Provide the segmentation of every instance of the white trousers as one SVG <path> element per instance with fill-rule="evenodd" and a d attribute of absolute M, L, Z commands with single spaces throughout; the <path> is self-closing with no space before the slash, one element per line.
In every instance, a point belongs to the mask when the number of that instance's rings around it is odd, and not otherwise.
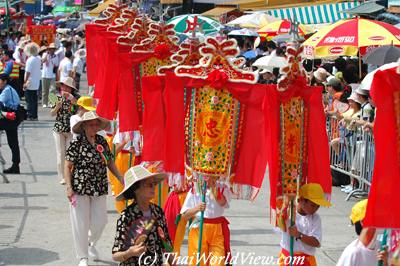
<path fill-rule="evenodd" d="M 66 150 L 68 147 L 72 139 L 72 134 L 68 132 L 58 133 L 53 131 L 53 134 L 55 142 L 57 157 L 57 167 L 58 177 L 61 179 L 65 178 L 64 177 L 64 170 L 65 158 Z"/>
<path fill-rule="evenodd" d="M 95 244 L 99 240 L 107 222 L 107 218 L 106 195 L 100 196 L 99 197 L 83 195 L 76 195 L 76 207 L 70 206 L 70 214 L 74 244 L 76 254 L 78 259 L 84 258 L 88 258 L 88 247 L 89 243 Z"/>

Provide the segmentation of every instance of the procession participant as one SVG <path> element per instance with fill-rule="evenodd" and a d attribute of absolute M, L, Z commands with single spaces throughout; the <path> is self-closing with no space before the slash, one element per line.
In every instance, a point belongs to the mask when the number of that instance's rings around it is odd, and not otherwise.
<path fill-rule="evenodd" d="M 202 241 L 202 249 L 199 255 L 201 259 L 200 265 L 222 266 L 229 255 L 230 251 L 230 235 L 228 226 L 229 222 L 223 215 L 226 208 L 229 208 L 230 196 L 230 192 L 229 188 L 226 184 L 217 182 L 215 177 L 210 177 L 207 182 L 207 188 L 205 192 L 205 203 L 203 202 L 201 192 L 194 191 L 194 187 L 188 193 L 182 207 L 181 212 L 182 216 L 187 220 L 193 219 L 190 226 L 188 238 L 189 242 L 188 245 L 189 265 L 196 265 L 198 249 L 200 216 L 202 211 L 204 211 L 204 219 Z M 211 261 L 203 261 L 209 257 Z M 208 264 L 211 262 L 217 262 L 214 264 Z M 222 261 L 220 258 L 224 258 Z"/>
<path fill-rule="evenodd" d="M 38 92 L 40 84 L 41 76 L 41 60 L 38 55 L 40 47 L 36 43 L 32 42 L 28 44 L 24 48 L 25 53 L 29 56 L 26 62 L 25 76 L 24 79 L 23 89 L 25 92 L 25 96 L 27 107 L 28 120 L 37 121 L 38 119 Z"/>
<path fill-rule="evenodd" d="M 51 43 L 47 48 L 46 52 L 42 55 L 42 103 L 44 108 L 48 107 L 49 103 L 49 92 L 51 91 L 55 84 L 56 75 L 56 71 L 58 64 L 59 63 L 56 55 L 55 54 L 55 50 L 56 48 L 54 43 Z"/>
<path fill-rule="evenodd" d="M 104 138 L 96 133 L 108 126 L 109 121 L 100 117 L 93 111 L 89 111 L 84 114 L 81 121 L 75 124 L 72 129 L 74 133 L 80 134 L 77 140 L 72 141 L 66 152 L 64 172 L 67 188 L 67 197 L 71 203 L 70 212 L 74 245 L 77 256 L 80 261 L 79 266 L 87 266 L 89 256 L 97 260 L 98 253 L 95 247 L 96 242 L 98 241 L 107 222 L 107 214 L 106 201 L 108 190 L 107 168 L 122 181 L 122 177 L 116 168 L 111 156 L 110 150 Z"/>
<path fill-rule="evenodd" d="M 19 84 L 19 76 L 20 76 L 18 63 L 15 62 L 13 58 L 13 52 L 9 50 L 7 50 L 3 52 L 2 62 L 3 60 L 3 71 L 1 71 L 9 76 L 9 85 L 14 88 L 17 92 L 21 91 L 21 84 Z"/>
<path fill-rule="evenodd" d="M 18 121 L 12 120 L 2 117 L 0 120 L 0 130 L 4 130 L 6 133 L 7 141 L 12 153 L 12 166 L 9 168 L 2 171 L 7 174 L 20 174 L 20 170 L 19 166 L 20 162 L 20 152 L 18 138 Z M 8 83 L 9 78 L 7 74 L 1 73 L 0 76 L 0 107 L 1 111 L 11 111 L 15 112 L 20 104 L 20 100 L 17 93 Z"/>
<path fill-rule="evenodd" d="M 317 212 L 320 206 L 324 206 L 327 207 L 331 205 L 326 199 L 325 201 L 324 193 L 321 185 L 314 183 L 309 183 L 300 187 L 299 192 L 299 197 L 297 201 L 297 209 L 295 217 L 295 225 L 291 226 L 287 224 L 287 232 L 282 232 L 282 236 L 280 244 L 281 246 L 281 251 L 278 263 L 281 266 L 289 265 L 287 258 L 290 254 L 290 237 L 295 237 L 294 246 L 294 256 L 298 258 L 300 257 L 304 257 L 304 265 L 312 266 L 317 265 L 315 257 L 316 249 L 321 246 L 322 236 L 322 232 L 321 219 Z M 301 264 L 292 264 L 296 266 Z M 286 223 L 290 223 L 289 219 Z"/>
<path fill-rule="evenodd" d="M 146 265 L 150 264 L 159 266 L 164 265 L 163 260 L 164 254 L 171 251 L 171 241 L 169 236 L 164 213 L 161 207 L 158 206 L 150 201 L 155 195 L 155 188 L 167 175 L 160 173 L 152 173 L 142 166 L 138 165 L 129 169 L 124 176 L 124 190 L 117 196 L 117 200 L 134 200 L 134 203 L 128 206 L 121 214 L 117 222 L 116 234 L 112 254 L 113 261 L 119 261 L 121 266 L 127 266 Z M 169 256 L 170 265 L 174 265 L 172 256 Z M 147 228 L 140 228 L 141 223 L 148 225 Z M 140 226 L 134 227 L 136 225 Z M 141 233 L 136 232 L 141 231 Z"/>
<path fill-rule="evenodd" d="M 57 168 L 58 176 L 60 179 L 60 184 L 64 185 L 65 183 L 64 170 L 65 152 L 68 147 L 72 137 L 70 125 L 70 119 L 72 115 L 76 114 L 77 110 L 76 102 L 79 97 L 74 86 L 72 78 L 70 77 L 56 84 L 60 86 L 60 95 L 57 102 L 51 111 L 51 116 L 56 116 L 56 120 L 53 129 L 53 134 L 56 146 L 57 158 Z"/>
<path fill-rule="evenodd" d="M 75 141 L 79 135 L 73 132 L 72 129 L 74 125 L 80 121 L 84 113 L 88 112 L 89 111 L 94 111 L 97 109 L 94 105 L 93 98 L 89 96 L 81 96 L 77 101 L 78 110 L 77 110 L 76 114 L 72 115 L 70 119 L 70 125 L 72 136 L 72 137 Z"/>
<path fill-rule="evenodd" d="M 357 233 L 358 238 L 351 242 L 345 249 L 339 259 L 337 266 L 349 266 L 358 265 L 369 266 L 373 266 L 377 265 L 378 259 L 377 261 L 378 246 L 375 235 L 376 229 L 374 228 L 363 228 L 362 224 L 366 213 L 367 201 L 367 198 L 355 204 L 352 209 L 350 217 L 352 223 L 355 227 L 356 235 Z"/>

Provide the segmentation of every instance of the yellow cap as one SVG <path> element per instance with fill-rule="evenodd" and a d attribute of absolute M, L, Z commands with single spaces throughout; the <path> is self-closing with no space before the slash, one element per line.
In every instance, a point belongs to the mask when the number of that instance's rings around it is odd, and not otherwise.
<path fill-rule="evenodd" d="M 351 211 L 350 218 L 353 224 L 354 224 L 359 221 L 362 221 L 364 218 L 366 213 L 367 203 L 368 200 L 366 199 L 361 201 L 360 201 L 353 206 Z"/>
<path fill-rule="evenodd" d="M 324 191 L 323 190 L 320 184 L 314 183 L 310 183 L 302 186 L 299 190 L 299 196 L 309 200 L 316 204 L 320 206 L 324 206 L 326 207 L 331 206 L 331 203 L 325 199 Z"/>
<path fill-rule="evenodd" d="M 96 110 L 96 107 L 93 106 L 93 98 L 89 96 L 82 96 L 78 99 L 77 103 L 80 107 L 81 106 L 85 109 L 89 111 L 93 111 Z"/>

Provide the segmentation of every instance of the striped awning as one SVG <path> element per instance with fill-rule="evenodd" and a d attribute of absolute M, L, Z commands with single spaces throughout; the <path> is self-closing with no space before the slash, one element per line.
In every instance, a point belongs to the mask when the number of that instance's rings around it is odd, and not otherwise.
<path fill-rule="evenodd" d="M 346 2 L 336 3 L 317 5 L 298 7 L 285 8 L 277 9 L 266 10 L 267 13 L 273 16 L 283 19 L 294 19 L 294 18 L 302 24 L 320 24 L 333 23 L 339 20 L 349 18 L 353 16 L 349 14 L 342 11 L 344 11 L 359 6 L 360 4 L 357 0 L 352 2 Z"/>

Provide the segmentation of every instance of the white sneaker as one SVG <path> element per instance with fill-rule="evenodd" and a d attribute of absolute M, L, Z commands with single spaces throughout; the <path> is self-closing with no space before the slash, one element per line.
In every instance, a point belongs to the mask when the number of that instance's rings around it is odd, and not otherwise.
<path fill-rule="evenodd" d="M 95 246 L 90 246 L 89 245 L 88 250 L 89 257 L 93 259 L 93 260 L 97 260 L 99 257 L 99 255 L 97 249 L 96 250 Z"/>
<path fill-rule="evenodd" d="M 45 104 L 43 104 L 43 108 L 47 108 L 47 105 Z"/>
<path fill-rule="evenodd" d="M 61 179 L 59 183 L 62 185 L 65 185 L 66 183 L 65 179 Z"/>
<path fill-rule="evenodd" d="M 88 266 L 88 259 L 86 258 L 82 258 L 80 261 L 78 266 Z"/>

